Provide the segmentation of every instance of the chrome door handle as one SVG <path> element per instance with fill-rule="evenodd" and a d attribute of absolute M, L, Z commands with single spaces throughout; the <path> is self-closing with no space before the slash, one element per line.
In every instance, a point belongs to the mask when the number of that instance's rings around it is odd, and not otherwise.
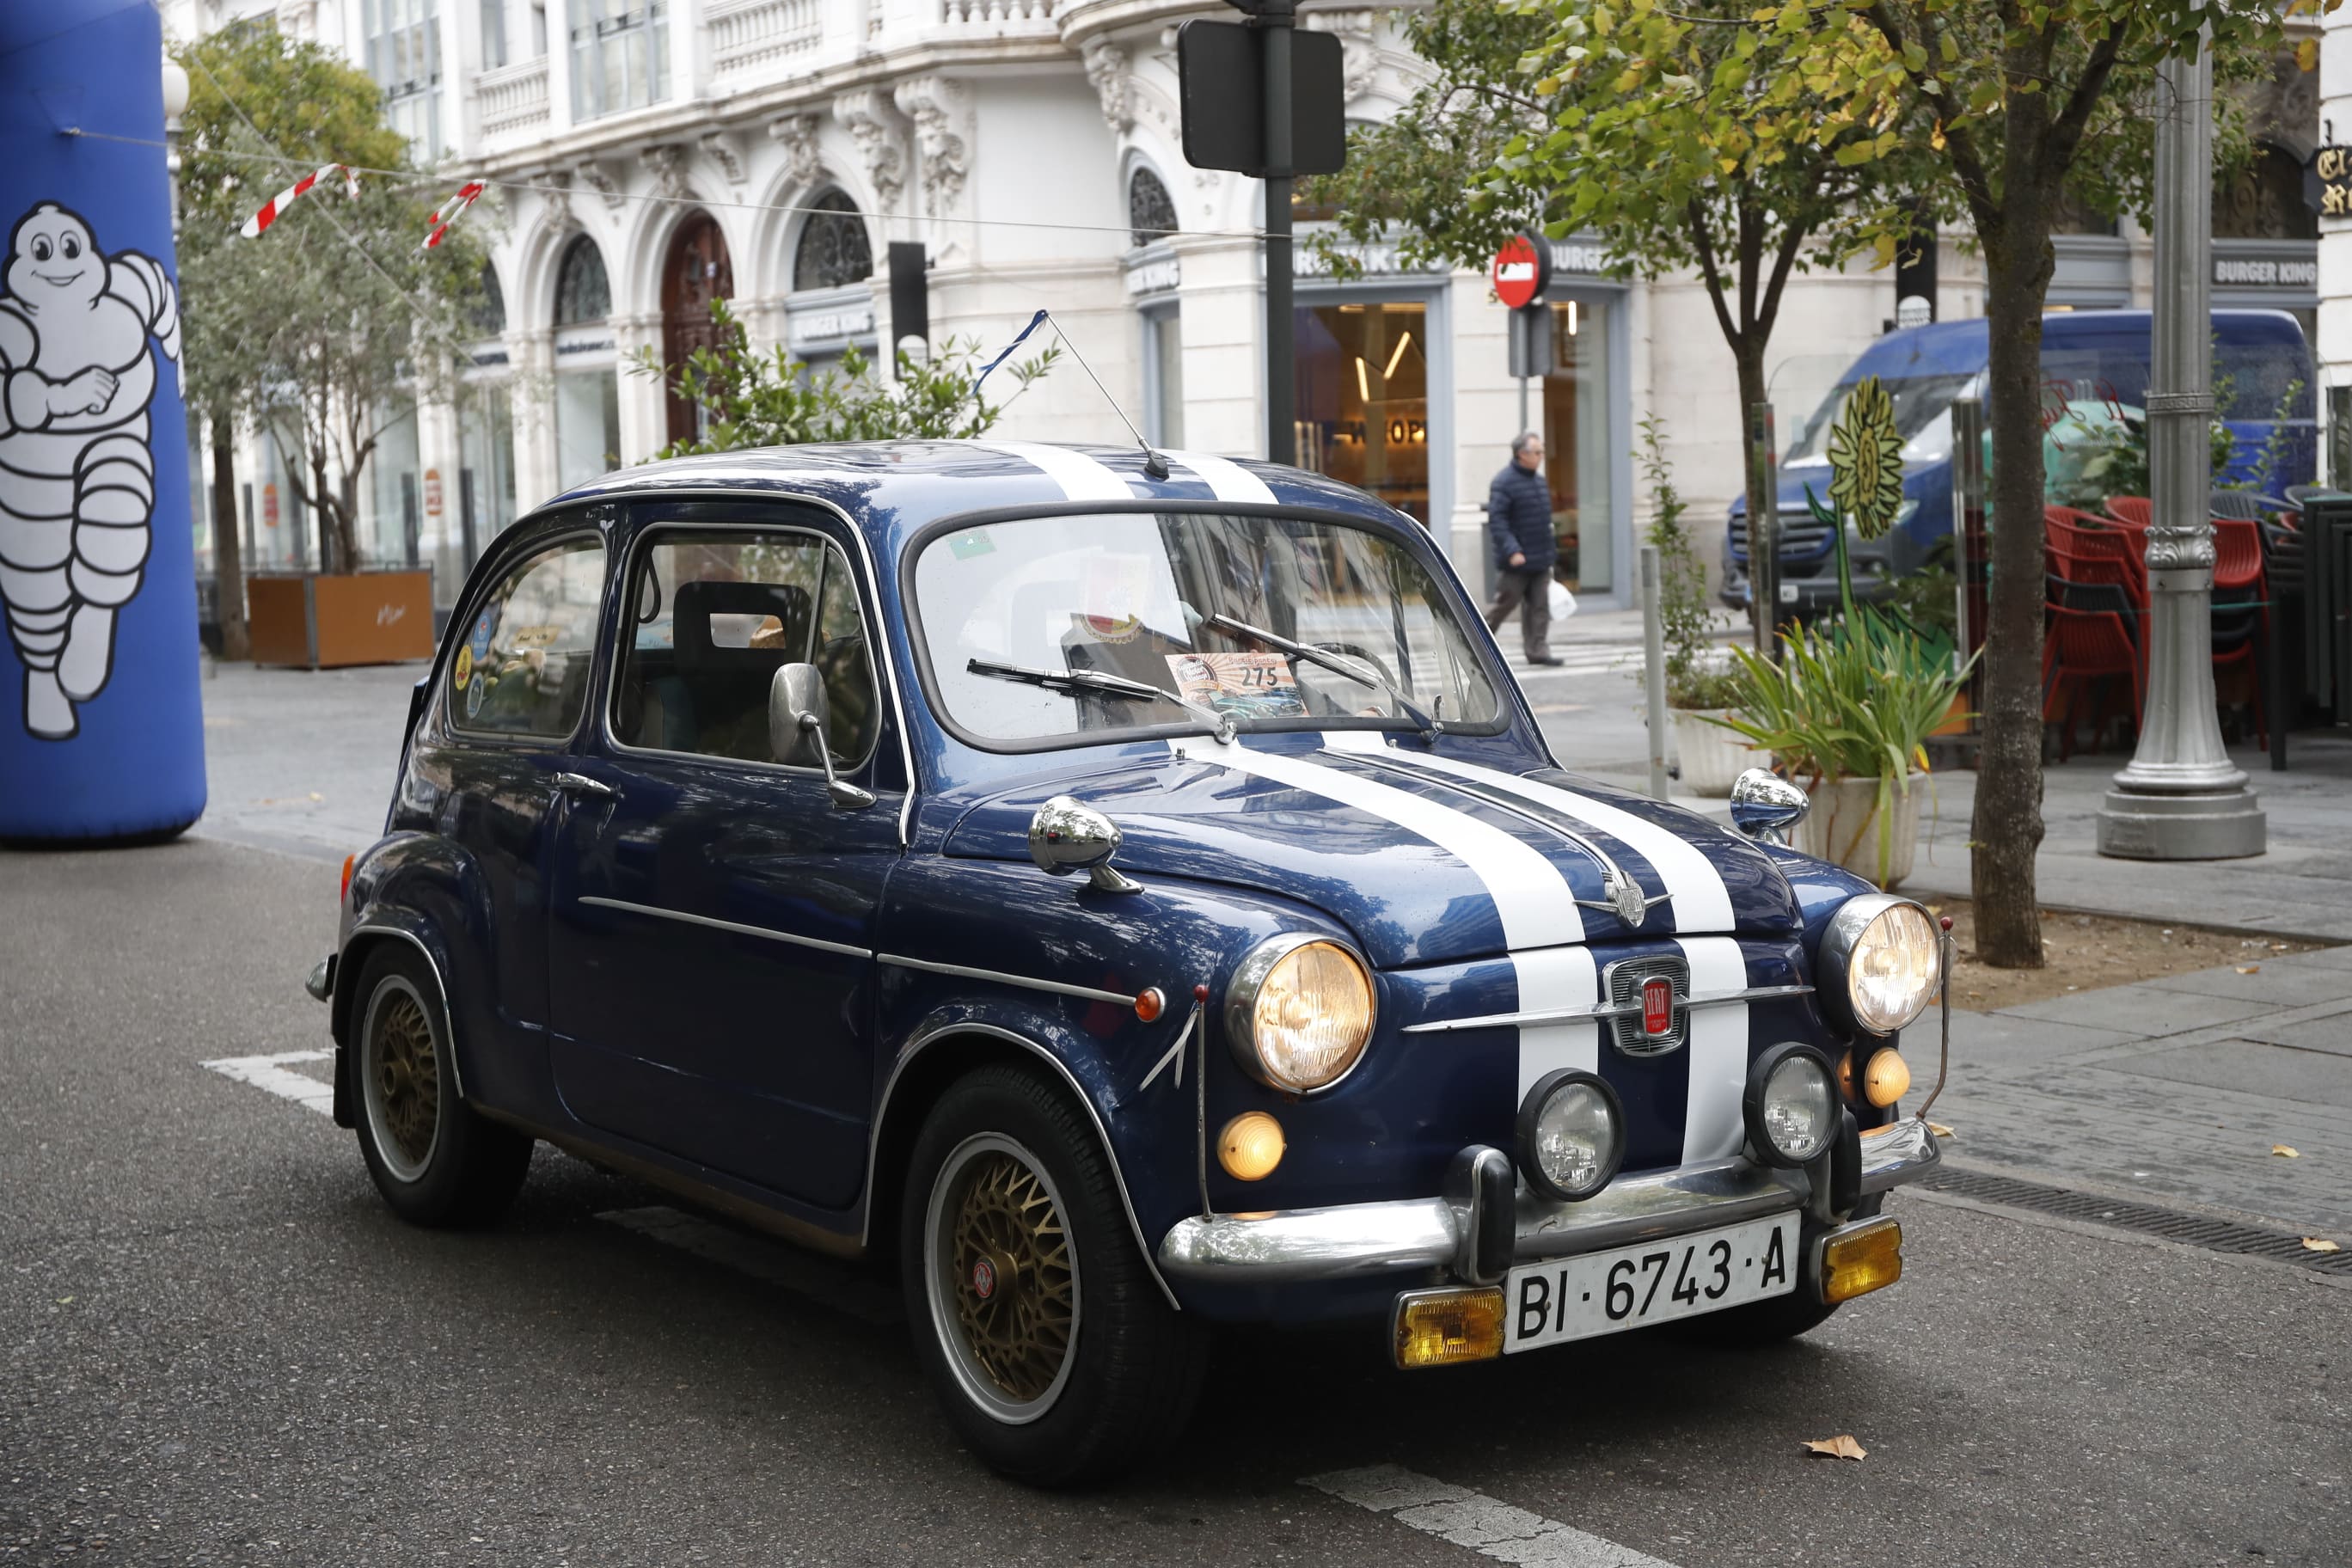
<path fill-rule="evenodd" d="M 609 799 L 618 798 L 620 793 L 616 788 L 591 777 L 569 772 L 562 772 L 555 774 L 552 782 L 557 789 L 567 794 Z"/>

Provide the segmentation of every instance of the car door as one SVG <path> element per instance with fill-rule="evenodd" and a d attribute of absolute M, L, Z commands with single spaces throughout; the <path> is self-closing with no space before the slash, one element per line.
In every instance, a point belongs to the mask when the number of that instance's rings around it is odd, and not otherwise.
<path fill-rule="evenodd" d="M 460 849 L 476 884 L 448 917 L 465 929 L 466 941 L 451 940 L 449 999 L 461 1037 L 470 1042 L 468 1096 L 521 1111 L 545 1100 L 546 1068 L 542 1046 L 548 1005 L 545 898 L 542 879 L 567 752 L 587 716 L 598 621 L 604 593 L 606 546 L 592 515 L 581 516 L 582 526 L 525 544 L 462 607 L 461 637 L 447 661 L 410 765 L 415 777 L 434 783 L 433 829 Z"/>
<path fill-rule="evenodd" d="M 573 763 L 597 788 L 573 796 L 557 847 L 551 934 L 551 1038 L 557 1084 L 571 1111 L 592 1126 L 826 1209 L 849 1207 L 862 1184 L 870 1108 L 873 931 L 884 882 L 900 854 L 899 813 L 905 784 L 877 681 L 878 629 L 855 540 L 830 516 L 711 503 L 650 506 L 630 552 L 604 711 Z M 777 763 L 771 753 L 767 699 L 777 670 L 790 662 L 816 665 L 828 702 L 826 738 L 838 774 L 876 797 L 861 809 L 837 809 L 821 768 Z"/>

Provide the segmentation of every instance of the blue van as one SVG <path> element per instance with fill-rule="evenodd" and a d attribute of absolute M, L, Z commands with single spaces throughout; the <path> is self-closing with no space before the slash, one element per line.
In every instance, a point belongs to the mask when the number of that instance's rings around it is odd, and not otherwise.
<path fill-rule="evenodd" d="M 1804 492 L 1828 499 L 1830 428 L 1852 386 L 1874 374 L 1885 384 L 1903 437 L 1906 501 L 1895 529 L 1877 542 L 1848 541 L 1857 593 L 1875 598 L 1891 580 L 1916 570 L 1952 530 L 1950 405 L 1958 397 L 1982 397 L 1988 358 L 1987 323 L 1980 317 L 1896 331 L 1878 339 L 1849 368 L 1817 410 L 1799 426 L 1780 463 L 1780 599 L 1786 613 L 1811 616 L 1838 600 L 1835 556 L 1830 531 L 1813 520 Z M 2273 495 L 2314 478 L 2316 448 L 2313 363 L 2300 323 L 2280 310 L 2221 310 L 2211 312 L 2217 396 L 2228 395 L 2219 412 L 2237 437 L 2232 461 L 2216 483 L 2255 481 Z M 2044 404 L 2053 416 L 2087 405 L 2139 416 L 2149 376 L 2152 319 L 2147 310 L 2053 311 L 2043 318 Z M 1738 609 L 1750 602 L 1745 496 L 1732 503 L 1725 545 L 1722 601 Z M 2285 427 L 2274 454 L 2268 451 L 2282 425 Z"/>

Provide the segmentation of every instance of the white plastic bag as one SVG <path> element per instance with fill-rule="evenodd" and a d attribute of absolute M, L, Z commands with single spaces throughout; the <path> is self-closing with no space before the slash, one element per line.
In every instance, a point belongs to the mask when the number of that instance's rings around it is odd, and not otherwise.
<path fill-rule="evenodd" d="M 1549 603 L 1551 619 L 1557 621 L 1570 617 L 1576 613 L 1577 602 L 1573 594 L 1562 584 L 1554 578 L 1549 584 Z"/>

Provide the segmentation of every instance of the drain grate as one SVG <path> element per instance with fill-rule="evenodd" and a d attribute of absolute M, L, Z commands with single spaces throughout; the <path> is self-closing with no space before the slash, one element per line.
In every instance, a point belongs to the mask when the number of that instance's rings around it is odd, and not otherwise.
<path fill-rule="evenodd" d="M 2326 1274 L 2352 1278 L 2352 1250 L 2317 1254 L 2304 1247 L 2301 1237 L 2199 1215 L 1944 1165 L 1930 1173 L 1920 1184 L 1931 1189 L 1989 1204 L 2053 1215 L 2078 1221 L 2142 1233 L 2218 1252 L 2251 1256 L 2288 1263 Z"/>

